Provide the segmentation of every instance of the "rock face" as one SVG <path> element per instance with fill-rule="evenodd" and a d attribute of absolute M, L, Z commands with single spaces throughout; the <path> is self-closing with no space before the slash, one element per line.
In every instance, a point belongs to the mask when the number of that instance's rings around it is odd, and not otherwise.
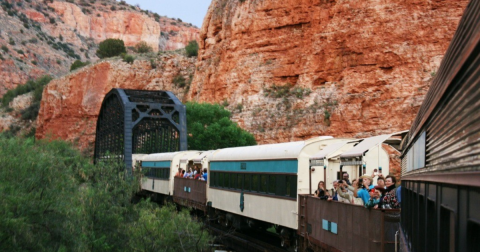
<path fill-rule="evenodd" d="M 135 60 L 133 64 L 126 63 L 117 58 L 113 58 L 81 69 L 76 72 L 51 81 L 44 90 L 37 122 L 36 138 L 42 138 L 49 137 L 58 138 L 77 143 L 80 148 L 89 151 L 93 151 L 97 119 L 104 96 L 113 88 L 152 90 L 170 90 L 181 100 L 183 99 L 193 76 L 195 59 L 175 54 L 166 54 L 155 59 L 141 58 Z M 173 78 L 181 75 L 186 81 L 185 86 L 181 84 L 174 84 Z"/>
<path fill-rule="evenodd" d="M 189 41 L 197 39 L 199 32 L 198 28 L 175 19 L 167 18 L 154 13 L 143 11 L 137 7 L 113 0 L 90 1 L 78 0 L 65 1 L 47 0 L 33 0 L 29 1 L 2 1 L 0 11 L 0 43 L 2 47 L 0 53 L 0 97 L 8 91 L 30 79 L 35 79 L 43 75 L 47 74 L 57 77 L 67 74 L 72 63 L 77 60 L 94 62 L 98 59 L 95 54 L 98 47 L 98 43 L 108 38 L 118 38 L 123 39 L 127 47 L 134 46 L 142 40 L 148 43 L 154 51 L 173 50 L 185 47 Z"/>
<path fill-rule="evenodd" d="M 304 139 L 320 135 L 331 135 L 337 137 L 364 137 L 408 129 L 438 68 L 468 1 L 464 0 L 425 1 L 369 0 L 348 1 L 344 0 L 283 1 L 265 0 L 248 0 L 243 2 L 235 0 L 213 0 L 204 21 L 200 36 L 200 48 L 195 76 L 188 97 L 193 100 L 223 103 L 235 112 L 234 118 L 243 128 L 255 134 L 258 143 L 283 142 Z"/>

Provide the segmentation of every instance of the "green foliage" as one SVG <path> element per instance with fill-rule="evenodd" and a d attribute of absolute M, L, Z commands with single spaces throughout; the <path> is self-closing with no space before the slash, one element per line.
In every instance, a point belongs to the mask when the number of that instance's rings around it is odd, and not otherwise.
<path fill-rule="evenodd" d="M 188 45 L 185 47 L 186 53 L 188 57 L 193 57 L 198 55 L 198 51 L 199 47 L 197 41 L 193 40 L 191 41 L 190 41 Z"/>
<path fill-rule="evenodd" d="M 102 163 L 94 165 L 68 144 L 60 141 L 8 138 L 4 134 L 0 134 L 0 161 L 2 165 L 0 172 L 0 238 L 0 251 L 199 251 L 206 248 L 211 238 L 199 222 L 193 221 L 187 210 L 177 213 L 174 206 L 159 208 L 147 201 L 142 201 L 136 205 L 132 204 L 132 198 L 139 185 L 139 174 L 135 174 L 134 179 L 126 179 L 123 165 Z"/>
<path fill-rule="evenodd" d="M 70 68 L 70 71 L 74 71 L 75 70 L 83 67 L 91 63 L 87 61 L 88 62 L 83 62 L 79 60 L 75 60 L 72 64 Z"/>
<path fill-rule="evenodd" d="M 29 92 L 34 91 L 34 95 L 33 99 L 32 104 L 38 102 L 38 103 L 41 101 L 43 89 L 45 85 L 46 85 L 52 80 L 52 76 L 43 76 L 34 81 L 32 80 L 26 81 L 28 82 L 23 85 L 18 85 L 15 89 L 9 90 L 7 92 L 2 98 L 2 104 L 4 107 L 8 107 L 8 105 L 15 97 Z"/>
<path fill-rule="evenodd" d="M 279 98 L 284 98 L 292 96 L 294 96 L 297 98 L 301 99 L 305 96 L 310 94 L 311 90 L 308 88 L 304 88 L 298 87 L 294 88 L 290 83 L 288 83 L 283 86 L 272 85 L 270 88 L 264 88 L 264 93 L 266 97 Z"/>
<path fill-rule="evenodd" d="M 38 64 L 37 61 L 33 60 L 30 62 L 34 65 L 37 65 Z"/>
<path fill-rule="evenodd" d="M 7 46 L 6 45 L 2 45 L 1 48 L 4 52 L 9 52 L 9 50 Z"/>
<path fill-rule="evenodd" d="M 173 78 L 173 82 L 176 88 L 177 87 L 182 88 L 186 86 L 186 80 L 180 73 L 178 74 Z"/>
<path fill-rule="evenodd" d="M 15 45 L 15 41 L 11 38 L 9 38 L 9 44 L 11 45 Z"/>
<path fill-rule="evenodd" d="M 189 102 L 186 104 L 188 139 L 188 149 L 201 150 L 208 150 L 215 149 L 238 146 L 243 146 L 256 145 L 256 141 L 252 134 L 242 129 L 235 123 L 230 120 L 231 113 L 218 104 L 199 103 Z"/>
<path fill-rule="evenodd" d="M 153 51 L 152 47 L 148 45 L 145 41 L 141 41 L 135 45 L 135 51 L 138 53 L 146 53 L 151 52 Z"/>
<path fill-rule="evenodd" d="M 126 49 L 124 43 L 124 41 L 120 39 L 107 39 L 99 43 L 99 48 L 96 53 L 99 58 L 105 58 L 117 56 L 121 54 L 122 53 L 126 53 Z"/>
<path fill-rule="evenodd" d="M 126 62 L 130 64 L 134 62 L 135 59 L 134 56 L 128 54 L 124 54 L 126 55 L 123 55 L 123 60 Z"/>

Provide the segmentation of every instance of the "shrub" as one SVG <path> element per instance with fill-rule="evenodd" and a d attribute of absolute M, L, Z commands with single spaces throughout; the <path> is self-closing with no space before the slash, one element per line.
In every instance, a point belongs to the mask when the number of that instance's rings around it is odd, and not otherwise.
<path fill-rule="evenodd" d="M 124 43 L 124 41 L 120 39 L 107 39 L 99 43 L 99 48 L 96 53 L 99 58 L 105 58 L 117 56 L 121 54 L 122 53 L 126 53 L 126 49 Z"/>
<path fill-rule="evenodd" d="M 185 87 L 186 83 L 186 79 L 180 74 L 176 75 L 173 79 L 173 82 L 176 87 L 180 87 L 181 88 Z"/>
<path fill-rule="evenodd" d="M 49 20 L 51 24 L 55 24 L 56 23 L 55 18 L 51 17 L 50 16 Z"/>
<path fill-rule="evenodd" d="M 145 41 L 141 41 L 135 45 L 135 51 L 139 53 L 146 53 L 151 52 L 153 51 L 152 47 L 150 47 Z"/>
<path fill-rule="evenodd" d="M 11 38 L 9 38 L 9 44 L 11 45 L 15 45 L 15 41 Z"/>
<path fill-rule="evenodd" d="M 37 61 L 33 60 L 30 62 L 34 65 L 37 65 Z"/>
<path fill-rule="evenodd" d="M 24 54 L 24 51 L 22 50 L 17 50 L 17 53 L 20 54 Z"/>
<path fill-rule="evenodd" d="M 132 55 L 126 54 L 125 54 L 123 58 L 124 61 L 130 64 L 131 63 L 133 63 L 135 59 Z"/>
<path fill-rule="evenodd" d="M 5 52 L 9 52 L 9 50 L 7 46 L 3 45 L 2 44 L 1 49 Z"/>
<path fill-rule="evenodd" d="M 198 51 L 199 47 L 197 41 L 193 40 L 194 41 L 190 41 L 188 45 L 185 48 L 187 56 L 190 57 L 198 56 Z"/>
<path fill-rule="evenodd" d="M 40 102 L 41 99 L 44 86 L 48 84 L 52 79 L 52 77 L 47 75 L 41 77 L 34 81 L 32 80 L 27 81 L 26 83 L 22 85 L 18 85 L 15 89 L 8 90 L 6 94 L 2 97 L 2 104 L 4 107 L 8 107 L 8 105 L 13 99 L 19 95 L 21 95 L 29 92 L 34 91 L 34 96 L 33 103 L 36 102 Z"/>
<path fill-rule="evenodd" d="M 87 61 L 88 62 L 83 62 L 79 60 L 75 60 L 72 64 L 70 68 L 70 71 L 74 71 L 75 70 L 83 67 L 91 63 Z"/>

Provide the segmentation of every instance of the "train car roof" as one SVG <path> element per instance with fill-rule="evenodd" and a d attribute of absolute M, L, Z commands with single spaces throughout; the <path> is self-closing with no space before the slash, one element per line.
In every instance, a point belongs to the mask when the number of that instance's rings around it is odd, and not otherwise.
<path fill-rule="evenodd" d="M 300 153 L 305 146 L 313 142 L 323 140 L 332 139 L 332 137 L 320 137 L 302 141 L 261 145 L 241 147 L 227 148 L 218 150 L 209 156 L 210 161 L 219 161 L 242 160 L 265 160 L 288 159 L 297 159 Z"/>
<path fill-rule="evenodd" d="M 145 161 L 169 161 L 173 159 L 173 157 L 182 152 L 169 152 L 165 153 L 160 153 L 150 154 L 146 156 L 141 160 Z"/>
<path fill-rule="evenodd" d="M 311 157 L 310 156 L 310 160 L 321 160 L 327 157 L 331 154 L 335 152 L 344 146 L 349 143 L 356 142 L 360 141 L 358 140 L 345 140 L 327 146 L 323 149 Z"/>
<path fill-rule="evenodd" d="M 388 134 L 381 135 L 367 138 L 364 139 L 358 144 L 351 149 L 347 151 L 340 155 L 341 158 L 347 158 L 358 157 L 362 156 L 365 152 L 374 147 L 385 142 L 393 143 L 395 141 L 399 142 L 402 140 L 400 139 L 389 139 L 393 136 L 403 135 L 409 132 L 408 131 L 407 129 L 406 131 L 404 131 Z"/>

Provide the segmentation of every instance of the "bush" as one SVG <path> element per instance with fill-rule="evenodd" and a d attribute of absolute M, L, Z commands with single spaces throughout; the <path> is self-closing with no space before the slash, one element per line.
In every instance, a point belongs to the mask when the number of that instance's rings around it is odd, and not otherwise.
<path fill-rule="evenodd" d="M 186 83 L 186 79 L 180 74 L 176 75 L 173 79 L 173 82 L 176 87 L 180 87 L 181 88 L 185 87 Z"/>
<path fill-rule="evenodd" d="M 88 62 L 83 62 L 79 60 L 75 60 L 72 64 L 70 68 L 70 71 L 74 71 L 75 70 L 83 67 L 91 63 L 87 61 Z"/>
<path fill-rule="evenodd" d="M 33 60 L 30 62 L 34 65 L 37 65 L 38 64 L 37 61 Z"/>
<path fill-rule="evenodd" d="M 9 138 L 3 132 L 0 136 L 0 161 L 2 165 L 0 172 L 0 227 L 0 251 L 206 251 L 211 239 L 200 223 L 193 220 L 188 211 L 177 212 L 173 204 L 161 208 L 148 201 L 142 201 L 137 204 L 132 204 L 132 199 L 139 186 L 140 174 L 136 173 L 133 178 L 128 179 L 125 175 L 124 165 L 113 163 L 93 165 L 88 158 L 83 156 L 69 144 L 62 141 Z"/>
<path fill-rule="evenodd" d="M 135 45 L 135 51 L 138 53 L 146 53 L 151 52 L 153 51 L 152 47 L 150 47 L 145 41 L 141 41 Z"/>
<path fill-rule="evenodd" d="M 7 46 L 3 45 L 2 44 L 1 49 L 5 52 L 9 52 L 9 50 Z"/>
<path fill-rule="evenodd" d="M 256 141 L 252 134 L 242 129 L 234 122 L 230 120 L 231 113 L 218 104 L 199 103 L 189 102 L 186 103 L 187 123 L 187 137 L 188 149 L 202 150 L 217 149 L 229 147 L 242 146 L 256 145 Z"/>
<path fill-rule="evenodd" d="M 124 43 L 124 41 L 120 39 L 107 39 L 99 43 L 99 48 L 96 53 L 99 58 L 105 58 L 117 56 L 121 54 L 122 53 L 126 53 L 126 49 Z"/>
<path fill-rule="evenodd" d="M 198 51 L 199 47 L 197 42 L 194 40 L 192 41 L 190 41 L 188 45 L 185 47 L 186 53 L 188 57 L 193 57 L 198 55 Z"/>
<path fill-rule="evenodd" d="M 16 97 L 20 95 L 25 94 L 29 92 L 34 91 L 34 95 L 32 103 L 39 102 L 41 101 L 43 89 L 45 85 L 46 85 L 52 80 L 51 76 L 46 75 L 41 77 L 34 81 L 32 80 L 27 81 L 26 83 L 22 85 L 18 85 L 15 89 L 8 90 L 6 94 L 2 97 L 2 104 L 4 107 L 8 107 L 8 104 Z"/>
<path fill-rule="evenodd" d="M 135 58 L 131 55 L 127 54 L 125 54 L 123 58 L 124 62 L 130 63 L 129 64 L 134 62 Z"/>

